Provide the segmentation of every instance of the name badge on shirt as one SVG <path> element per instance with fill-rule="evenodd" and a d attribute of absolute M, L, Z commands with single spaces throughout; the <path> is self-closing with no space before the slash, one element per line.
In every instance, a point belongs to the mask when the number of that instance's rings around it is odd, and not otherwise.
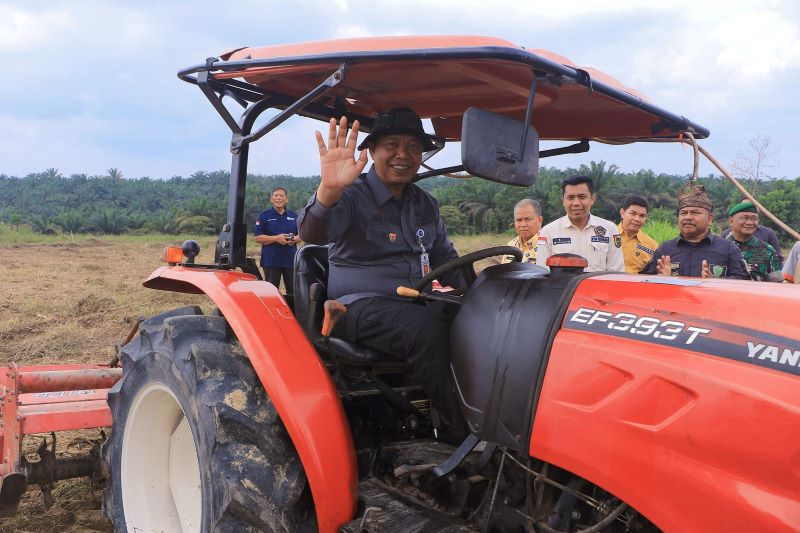
<path fill-rule="evenodd" d="M 654 250 L 652 250 L 640 244 L 637 244 L 636 247 L 637 248 L 651 255 L 655 254 Z"/>
<path fill-rule="evenodd" d="M 421 250 L 420 258 L 421 268 L 421 272 L 423 277 L 427 275 L 430 271 L 430 266 L 429 255 L 426 250 L 422 240 L 425 234 L 424 230 L 420 228 L 416 233 L 419 243 Z"/>
<path fill-rule="evenodd" d="M 709 264 L 709 268 L 710 272 L 713 277 L 718 278 L 725 277 L 727 271 L 727 267 L 723 265 Z"/>
<path fill-rule="evenodd" d="M 552 244 L 555 245 L 570 244 L 571 242 L 571 238 L 569 237 L 557 237 L 552 239 Z"/>
<path fill-rule="evenodd" d="M 591 242 L 596 243 L 606 243 L 606 245 L 609 241 L 609 238 L 605 236 L 592 236 L 591 238 Z"/>
<path fill-rule="evenodd" d="M 426 252 L 420 254 L 421 270 L 422 276 L 426 276 L 430 271 L 430 267 L 429 256 Z"/>

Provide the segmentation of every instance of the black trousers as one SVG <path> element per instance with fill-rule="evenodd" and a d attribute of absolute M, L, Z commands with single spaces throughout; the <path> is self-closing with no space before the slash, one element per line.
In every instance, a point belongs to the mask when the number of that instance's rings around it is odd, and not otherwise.
<path fill-rule="evenodd" d="M 265 280 L 280 288 L 280 281 L 282 276 L 286 294 L 291 296 L 293 293 L 293 267 L 277 267 L 263 266 Z"/>
<path fill-rule="evenodd" d="M 449 354 L 449 331 L 454 312 L 453 307 L 441 302 L 412 302 L 383 297 L 371 297 L 358 300 L 349 305 L 344 318 L 336 324 L 335 335 L 365 346 L 403 358 L 408 362 L 416 379 L 422 386 L 440 416 L 445 438 L 453 442 L 460 442 L 467 434 L 467 427 L 458 405 Z"/>

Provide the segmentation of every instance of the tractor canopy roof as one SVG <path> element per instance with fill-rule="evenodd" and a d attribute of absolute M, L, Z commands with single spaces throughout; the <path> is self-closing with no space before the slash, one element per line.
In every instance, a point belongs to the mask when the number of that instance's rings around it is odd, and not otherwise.
<path fill-rule="evenodd" d="M 524 121 L 534 75 L 536 82 L 531 121 L 542 140 L 600 140 L 624 142 L 656 138 L 674 138 L 686 130 L 701 138 L 708 137 L 708 129 L 652 104 L 646 97 L 599 70 L 578 66 L 564 56 L 541 49 L 528 49 L 501 39 L 477 36 L 406 36 L 349 39 L 233 49 L 208 60 L 205 64 L 181 70 L 179 77 L 194 84 L 202 80 L 218 94 L 229 96 L 243 104 L 268 99 L 271 107 L 286 109 L 335 76 L 333 85 L 298 107 L 297 114 L 324 120 L 344 114 L 362 120 L 362 129 L 368 131 L 377 112 L 397 107 L 411 107 L 423 118 L 430 118 L 437 136 L 450 140 L 459 140 L 461 133 L 461 120 L 466 108 L 475 107 Z"/>

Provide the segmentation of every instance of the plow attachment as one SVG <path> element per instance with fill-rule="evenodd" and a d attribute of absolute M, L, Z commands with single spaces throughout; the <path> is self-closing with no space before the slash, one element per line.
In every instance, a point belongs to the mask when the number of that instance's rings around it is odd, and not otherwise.
<path fill-rule="evenodd" d="M 21 366 L 13 364 L 0 368 L 0 470 L 0 517 L 14 512 L 21 496 L 31 484 L 39 485 L 44 496 L 45 509 L 52 504 L 51 488 L 56 480 L 86 476 L 97 477 L 101 469 L 99 449 L 99 441 L 84 457 L 56 458 L 55 432 L 105 427 L 111 425 L 111 414 L 106 401 L 107 391 L 122 376 L 122 369 L 102 365 L 80 364 L 71 365 Z M 52 446 L 48 448 L 46 436 L 38 449 L 39 461 L 29 461 L 23 453 L 23 440 L 26 435 L 51 433 Z"/>

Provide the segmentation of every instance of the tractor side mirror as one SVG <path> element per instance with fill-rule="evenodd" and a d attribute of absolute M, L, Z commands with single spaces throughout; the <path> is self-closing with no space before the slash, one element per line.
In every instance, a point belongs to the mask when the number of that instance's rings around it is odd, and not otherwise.
<path fill-rule="evenodd" d="M 462 162 L 466 171 L 471 174 L 491 181 L 518 186 L 529 186 L 533 184 L 538 174 L 539 146 L 538 132 L 528 124 L 524 144 L 522 144 L 525 127 L 522 122 L 508 117 L 470 106 L 465 112 L 462 120 L 461 149 Z"/>

